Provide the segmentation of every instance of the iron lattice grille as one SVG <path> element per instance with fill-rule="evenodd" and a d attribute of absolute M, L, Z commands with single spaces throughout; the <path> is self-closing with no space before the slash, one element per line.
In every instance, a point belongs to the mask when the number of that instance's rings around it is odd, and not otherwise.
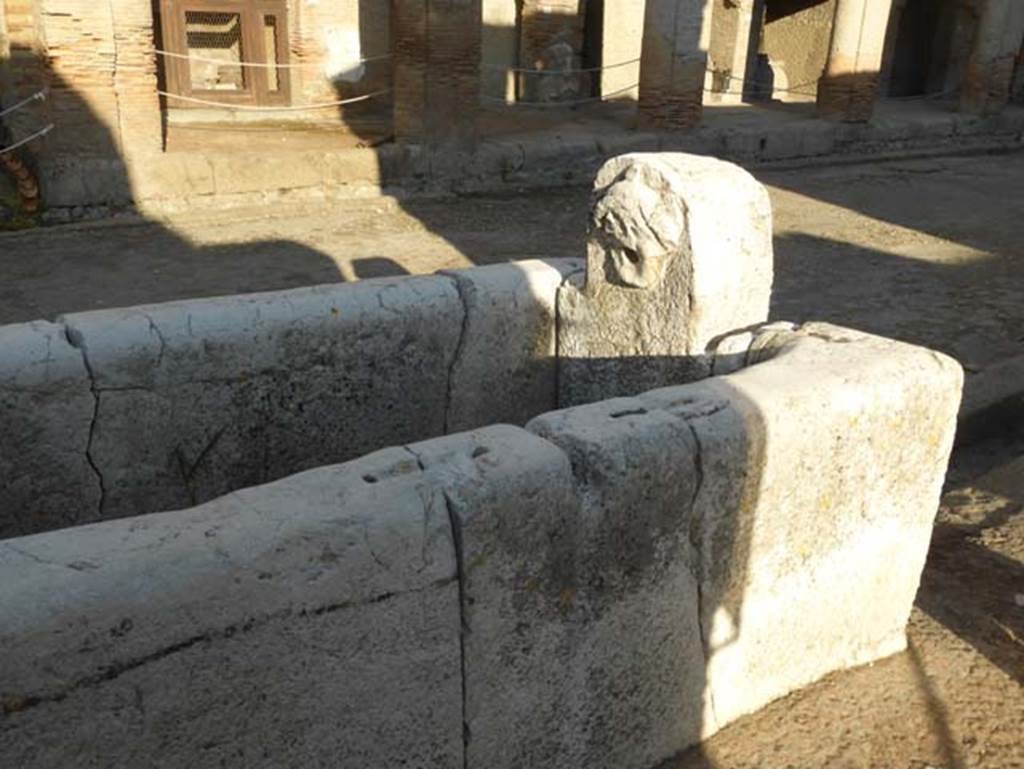
<path fill-rule="evenodd" d="M 186 97 L 197 97 L 214 102 L 280 105 L 289 103 L 287 20 L 285 0 L 161 0 L 161 14 L 163 45 L 168 54 L 164 59 L 168 91 Z M 185 102 L 170 104 L 175 107 L 204 106 Z"/>

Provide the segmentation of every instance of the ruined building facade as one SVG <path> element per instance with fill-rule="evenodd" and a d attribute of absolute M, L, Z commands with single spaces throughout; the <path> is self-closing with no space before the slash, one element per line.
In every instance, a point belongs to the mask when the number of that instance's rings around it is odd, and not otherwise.
<path fill-rule="evenodd" d="M 214 0 L 0 0 L 0 102 L 8 108 L 37 93 L 44 96 L 4 115 L 0 147 L 45 132 L 19 150 L 38 170 L 49 204 L 127 203 L 177 189 L 183 194 L 258 192 L 281 184 L 282 174 L 301 187 L 304 173 L 322 182 L 357 179 L 378 184 L 397 148 L 472 148 L 489 130 L 528 131 L 536 114 L 548 122 L 582 104 L 629 110 L 622 128 L 676 132 L 700 125 L 705 108 L 763 101 L 804 104 L 807 115 L 847 124 L 868 121 L 880 97 L 943 99 L 961 114 L 992 115 L 1024 93 L 1024 3 L 1019 0 Z M 289 153 L 323 153 L 304 171 Z M 510 108 L 537 105 L 526 117 Z"/>

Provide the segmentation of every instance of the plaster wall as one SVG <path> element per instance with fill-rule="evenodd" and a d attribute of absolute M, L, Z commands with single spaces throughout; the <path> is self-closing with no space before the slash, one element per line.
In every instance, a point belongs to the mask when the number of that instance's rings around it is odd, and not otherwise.
<path fill-rule="evenodd" d="M 773 88 L 772 97 L 781 101 L 814 102 L 817 92 L 817 83 L 824 70 L 827 59 L 833 18 L 837 0 L 825 0 L 816 3 L 800 2 L 775 2 L 769 0 L 763 32 L 761 50 L 768 58 Z M 761 77 L 766 75 L 762 67 Z"/>

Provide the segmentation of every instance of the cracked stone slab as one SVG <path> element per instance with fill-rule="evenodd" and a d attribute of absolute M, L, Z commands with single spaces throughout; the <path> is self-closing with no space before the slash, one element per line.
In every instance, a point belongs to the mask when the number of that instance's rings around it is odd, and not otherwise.
<path fill-rule="evenodd" d="M 575 593 L 565 619 L 574 626 L 576 648 L 563 663 L 576 681 L 585 681 L 577 698 L 578 733 L 574 761 L 551 764 L 642 769 L 660 764 L 699 740 L 704 719 L 705 663 L 700 633 L 697 553 L 690 542 L 694 499 L 699 483 L 699 459 L 693 435 L 686 423 L 667 412 L 651 409 L 635 398 L 618 398 L 543 415 L 530 422 L 526 428 L 560 447 L 570 459 L 580 514 L 576 532 Z"/>
<path fill-rule="evenodd" d="M 445 490 L 460 552 L 463 606 L 468 765 L 495 767 L 649 767 L 693 742 L 699 732 L 703 675 L 694 562 L 686 539 L 690 521 L 685 513 L 694 493 L 692 436 L 685 424 L 667 414 L 632 415 L 629 403 L 615 401 L 534 419 L 528 431 L 500 425 L 411 446 L 428 474 Z M 664 473 L 663 485 L 650 484 L 650 476 Z"/>
<path fill-rule="evenodd" d="M 459 553 L 462 598 L 466 747 L 467 765 L 492 767 L 555 766 L 549 760 L 568 755 L 564 741 L 572 741 L 576 720 L 564 704 L 577 690 L 565 665 L 577 647 L 565 611 L 578 587 L 572 568 L 579 511 L 567 457 L 555 446 L 517 427 L 494 426 L 409 446 L 430 478 L 445 491 Z"/>
<path fill-rule="evenodd" d="M 99 482 L 88 461 L 87 450 L 95 406 L 88 375 L 80 353 L 67 340 L 64 327 L 60 324 L 39 321 L 0 327 L 0 539 L 93 520 L 97 517 L 100 494 Z"/>
<path fill-rule="evenodd" d="M 707 733 L 831 672 L 878 659 L 905 648 L 905 628 L 924 564 L 955 429 L 963 375 L 957 362 L 930 350 L 814 322 L 798 328 L 774 325 L 753 332 L 749 356 L 758 362 L 730 375 L 647 393 L 638 398 L 645 406 L 672 412 L 690 423 L 700 448 L 701 485 L 695 501 L 702 601 L 701 617 L 708 658 L 708 699 L 716 719 L 708 723 Z"/>
<path fill-rule="evenodd" d="M 564 407 L 700 379 L 710 374 L 709 342 L 722 334 L 767 320 L 773 275 L 771 211 L 766 189 L 742 168 L 713 158 L 679 153 L 632 153 L 609 160 L 596 177 L 588 236 L 586 277 L 565 284 L 558 296 L 559 404 Z"/>
<path fill-rule="evenodd" d="M 79 765 L 183 767 L 212 764 L 245 767 L 314 766 L 320 765 L 462 767 L 461 692 L 457 566 L 444 496 L 428 483 L 413 457 L 403 449 L 388 449 L 343 465 L 308 471 L 268 485 L 241 491 L 193 509 L 100 523 L 0 542 L 0 702 L 0 753 L 11 766 L 30 768 Z"/>
<path fill-rule="evenodd" d="M 582 269 L 582 261 L 573 259 L 520 260 L 514 263 L 444 272 L 455 281 L 465 306 L 465 326 L 451 372 L 449 407 L 445 432 L 457 432 L 496 423 L 525 424 L 530 418 L 557 407 L 556 325 L 555 308 L 557 291 L 567 276 Z"/>
<path fill-rule="evenodd" d="M 450 370 L 463 323 L 463 308 L 451 279 L 437 276 L 371 280 L 286 291 L 195 300 L 65 316 L 71 340 L 82 350 L 93 376 L 99 403 L 91 453 L 105 487 L 104 518 L 187 507 L 239 488 L 265 482 L 305 469 L 351 459 L 368 451 L 442 433 Z"/>

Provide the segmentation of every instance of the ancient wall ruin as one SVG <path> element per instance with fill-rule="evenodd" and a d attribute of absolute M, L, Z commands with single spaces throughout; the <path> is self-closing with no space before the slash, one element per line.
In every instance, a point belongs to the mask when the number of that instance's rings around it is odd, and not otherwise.
<path fill-rule="evenodd" d="M 820 324 L 750 330 L 726 342 L 728 375 L 541 415 L 523 428 L 497 426 L 395 448 L 238 492 L 198 507 L 0 541 L 0 693 L 4 706 L 0 753 L 22 768 L 93 760 L 112 766 L 232 761 L 253 767 L 334 760 L 344 766 L 519 767 L 585 766 L 648 769 L 735 719 L 829 672 L 898 652 L 924 560 L 955 424 L 962 372 L 952 360 L 923 349 Z"/>
<path fill-rule="evenodd" d="M 0 417 L 8 427 L 0 438 L 0 476 L 10 480 L 0 518 L 0 533 L 14 535 L 81 522 L 184 507 L 318 465 L 344 461 L 379 448 L 504 421 L 518 424 L 555 407 L 707 376 L 706 345 L 721 333 L 766 320 L 771 280 L 771 224 L 766 191 L 746 172 L 718 160 L 686 156 L 632 155 L 612 161 L 596 183 L 607 199 L 600 210 L 627 229 L 609 231 L 603 218 L 594 221 L 589 272 L 583 291 L 562 284 L 583 265 L 572 259 L 472 268 L 431 276 L 391 278 L 284 291 L 71 314 L 55 320 L 0 327 Z M 637 291 L 616 288 L 622 279 L 604 269 L 604 252 L 620 253 L 639 253 L 638 268 L 651 280 Z M 722 228 L 720 218 L 727 211 L 742 213 L 748 226 Z M 685 209 L 685 227 L 675 219 Z M 623 255 L 623 271 L 634 263 Z"/>
<path fill-rule="evenodd" d="M 429 12 L 431 0 L 392 6 L 382 0 L 352 0 L 324 5 L 313 0 L 281 0 L 288 20 L 287 70 L 268 70 L 291 85 L 288 103 L 229 105 L 206 92 L 198 104 L 156 92 L 168 89 L 172 62 L 162 51 L 161 15 L 148 0 L 115 0 L 93 10 L 77 0 L 3 0 L 5 35 L 0 37 L 0 99 L 7 105 L 41 91 L 46 97 L 3 117 L 23 163 L 37 173 L 49 220 L 60 221 L 130 207 L 163 215 L 186 209 L 273 203 L 291 196 L 318 199 L 387 192 L 464 191 L 579 182 L 607 158 L 631 148 L 685 150 L 754 163 L 835 153 L 905 152 L 909 140 L 925 147 L 1017 143 L 1021 114 L 977 124 L 977 114 L 996 117 L 1022 80 L 1013 74 L 1024 28 L 1005 0 L 984 0 L 969 7 L 946 2 L 937 16 L 915 0 L 694 0 L 685 4 L 623 0 L 518 5 L 510 0 L 479 0 Z M 816 98 L 818 77 L 833 58 L 837 64 L 828 81 L 840 90 L 819 100 L 817 113 L 833 121 L 869 124 L 863 132 L 820 127 L 812 109 L 777 134 L 778 123 L 738 120 L 735 125 L 702 126 L 702 106 L 772 99 L 808 102 Z M 913 117 L 869 123 L 878 95 L 956 95 L 969 67 L 974 97 L 964 100 L 959 113 L 942 104 L 923 132 Z M 860 62 L 844 74 L 842 61 Z M 835 38 L 837 18 L 845 31 Z"/>
<path fill-rule="evenodd" d="M 787 2 L 767 2 L 759 53 L 768 58 L 757 68 L 754 78 L 766 84 L 756 92 L 783 101 L 814 101 L 817 94 L 817 82 L 824 70 L 827 58 L 831 25 L 835 12 L 836 0 L 825 0 L 811 4 L 804 0 Z"/>
<path fill-rule="evenodd" d="M 719 160 L 682 155 L 634 154 L 612 160 L 597 177 L 584 276 L 580 261 L 528 262 L 414 277 L 68 315 L 58 320 L 0 327 L 0 682 L 0 756 L 25 769 L 85 762 L 111 766 L 224 764 L 517 768 L 582 766 L 649 769 L 736 719 L 834 670 L 875 660 L 905 647 L 904 629 L 919 579 L 954 433 L 962 383 L 960 365 L 936 352 L 825 324 L 765 323 L 772 277 L 771 228 L 766 192 L 748 173 Z"/>

